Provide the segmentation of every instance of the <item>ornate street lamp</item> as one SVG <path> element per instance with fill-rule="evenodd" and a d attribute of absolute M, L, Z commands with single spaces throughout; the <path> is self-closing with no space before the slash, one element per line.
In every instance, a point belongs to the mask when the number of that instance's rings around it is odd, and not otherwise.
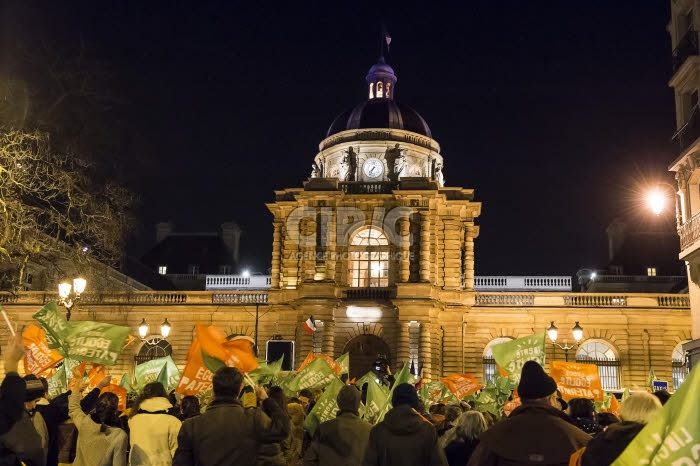
<path fill-rule="evenodd" d="M 171 325 L 166 317 L 160 327 L 161 332 L 160 335 L 163 338 L 157 338 L 154 344 L 161 340 L 167 339 L 170 333 L 171 329 Z M 145 341 L 148 335 L 149 331 L 149 325 L 143 317 L 142 320 L 138 327 L 138 331 L 140 339 Z"/>
<path fill-rule="evenodd" d="M 72 285 L 67 282 L 63 282 L 58 285 L 58 291 L 59 299 L 58 304 L 66 308 L 66 320 L 69 321 L 71 316 L 72 309 L 80 298 L 81 294 L 85 291 L 86 285 L 86 279 L 78 277 L 74 279 Z"/>
<path fill-rule="evenodd" d="M 580 326 L 578 321 L 576 321 L 574 327 L 572 328 L 572 332 L 575 342 L 573 345 L 567 345 L 566 343 L 562 345 L 555 342 L 558 338 L 558 328 L 554 325 L 554 321 L 551 321 L 550 325 L 546 329 L 548 336 L 552 344 L 554 349 L 557 347 L 565 351 L 565 359 L 568 363 L 568 354 L 569 350 L 577 348 L 583 338 L 583 328 Z"/>

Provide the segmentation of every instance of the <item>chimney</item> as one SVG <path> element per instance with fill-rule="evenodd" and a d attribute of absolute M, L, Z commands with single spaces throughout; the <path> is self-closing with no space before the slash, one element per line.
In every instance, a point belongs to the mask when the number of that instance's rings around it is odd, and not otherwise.
<path fill-rule="evenodd" d="M 164 239 L 172 234 L 174 229 L 173 224 L 169 222 L 161 222 L 156 224 L 156 244 L 159 243 Z"/>
<path fill-rule="evenodd" d="M 221 225 L 221 237 L 232 258 L 234 264 L 239 264 L 239 251 L 241 231 L 240 227 L 234 222 L 228 222 Z"/>
<path fill-rule="evenodd" d="M 607 227 L 606 232 L 608 236 L 609 252 L 609 262 L 613 261 L 614 257 L 624 243 L 626 230 L 626 224 L 617 218 Z"/>

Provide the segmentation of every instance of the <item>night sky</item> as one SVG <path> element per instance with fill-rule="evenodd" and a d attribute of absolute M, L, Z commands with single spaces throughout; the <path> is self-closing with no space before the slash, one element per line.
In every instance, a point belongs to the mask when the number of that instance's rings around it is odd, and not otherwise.
<path fill-rule="evenodd" d="M 483 206 L 476 248 L 477 275 L 574 274 L 578 268 L 605 265 L 605 227 L 613 218 L 636 210 L 640 181 L 654 179 L 671 181 L 666 169 L 677 153 L 670 140 L 675 128 L 673 92 L 667 85 L 671 72 L 668 1 L 575 1 L 476 1 L 447 4 L 398 2 L 378 11 L 378 3 L 346 2 L 192 2 L 32 2 L 3 3 L 0 19 L 5 53 L 13 53 L 17 44 L 38 39 L 70 48 L 82 37 L 89 49 L 112 73 L 115 89 L 128 103 L 125 118 L 134 150 L 123 156 L 131 188 L 140 195 L 137 229 L 129 242 L 129 252 L 139 256 L 155 241 L 155 222 L 171 220 L 179 231 L 214 231 L 221 223 L 232 220 L 241 224 L 243 264 L 263 273 L 269 266 L 273 221 L 264 204 L 273 201 L 273 190 L 299 186 L 308 177 L 318 145 L 336 115 L 366 98 L 365 74 L 378 57 L 382 19 L 392 37 L 389 61 L 398 76 L 396 99 L 416 109 L 428 123 L 445 159 L 446 185 L 474 188 Z"/>

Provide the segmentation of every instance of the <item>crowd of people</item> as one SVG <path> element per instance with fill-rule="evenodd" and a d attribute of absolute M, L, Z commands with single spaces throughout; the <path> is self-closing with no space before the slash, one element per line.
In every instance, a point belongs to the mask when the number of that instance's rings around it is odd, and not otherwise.
<path fill-rule="evenodd" d="M 0 388 L 0 465 L 55 466 L 69 463 L 78 466 L 162 466 L 211 466 L 236 465 L 269 466 L 359 465 L 374 466 L 470 466 L 561 465 L 602 466 L 611 464 L 666 400 L 668 395 L 636 392 L 621 402 L 619 414 L 596 413 L 592 399 L 561 400 L 555 382 L 537 362 L 529 361 L 523 367 L 517 391 L 523 404 L 503 419 L 477 411 L 465 401 L 455 405 L 435 404 L 426 410 L 413 385 L 403 383 L 392 387 L 391 408 L 380 422 L 372 426 L 359 415 L 363 396 L 361 387 L 346 385 L 338 392 L 336 417 L 319 425 L 312 435 L 304 429 L 304 418 L 311 412 L 318 395 L 303 389 L 297 397 L 288 399 L 280 387 L 244 387 L 244 376 L 236 368 L 222 367 L 213 376 L 213 399 L 202 408 L 197 397 L 188 396 L 178 400 L 157 381 L 145 385 L 126 411 L 119 411 L 119 399 L 114 393 L 100 391 L 111 382 L 107 376 L 91 391 L 83 390 L 83 375 L 75 371 L 67 392 L 49 400 L 47 382 L 32 375 L 22 377 L 16 372 L 25 352 L 20 336 L 11 337 L 3 352 L 6 375 Z"/>

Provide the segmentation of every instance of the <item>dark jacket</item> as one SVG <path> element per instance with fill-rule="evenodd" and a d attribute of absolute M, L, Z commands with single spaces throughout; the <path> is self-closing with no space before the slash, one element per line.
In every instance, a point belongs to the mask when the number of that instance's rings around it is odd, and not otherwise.
<path fill-rule="evenodd" d="M 581 418 L 577 417 L 573 418 L 573 422 L 578 428 L 587 433 L 594 436 L 599 433 L 603 431 L 603 427 L 593 418 Z"/>
<path fill-rule="evenodd" d="M 570 423 L 570 418 L 563 412 L 547 404 L 538 402 L 526 402 L 512 412 L 508 419 L 496 424 L 481 435 L 479 444 L 472 455 L 468 466 L 514 466 L 535 464 L 545 466 L 568 466 L 570 455 L 588 443 L 591 437 Z"/>
<path fill-rule="evenodd" d="M 372 428 L 364 458 L 363 465 L 368 466 L 412 466 L 447 466 L 443 450 L 439 445 L 435 428 L 408 405 L 401 405 L 390 410 L 386 415 L 383 421 Z"/>
<path fill-rule="evenodd" d="M 369 423 L 359 418 L 357 414 L 349 412 L 340 412 L 335 419 L 321 423 L 316 431 L 312 442 L 304 457 L 304 466 L 321 466 L 325 465 L 342 466 L 353 466 L 361 464 L 368 441 L 372 427 Z"/>
<path fill-rule="evenodd" d="M 451 441 L 445 448 L 445 453 L 449 466 L 465 466 L 469 460 L 472 454 L 479 442 L 478 439 L 470 439 L 462 438 L 462 439 Z"/>
<path fill-rule="evenodd" d="M 35 429 L 29 416 L 24 408 L 26 392 L 26 381 L 15 372 L 8 372 L 5 377 L 0 388 L 0 466 L 19 465 L 22 460 L 28 465 L 35 466 L 44 464 L 42 441 L 40 436 Z"/>
<path fill-rule="evenodd" d="M 283 440 L 289 431 L 289 417 L 277 404 L 274 400 L 266 399 L 263 403 L 265 410 L 271 414 L 270 418 L 259 408 L 244 409 L 239 400 L 232 398 L 216 398 L 203 414 L 183 421 L 178 437 L 178 447 L 173 460 L 173 466 L 203 466 L 254 465 L 261 443 L 279 442 Z"/>
<path fill-rule="evenodd" d="M 624 450 L 634 438 L 643 428 L 644 424 L 633 422 L 621 422 L 610 425 L 606 430 L 595 437 L 589 442 L 581 459 L 581 466 L 605 466 L 611 464 Z"/>

